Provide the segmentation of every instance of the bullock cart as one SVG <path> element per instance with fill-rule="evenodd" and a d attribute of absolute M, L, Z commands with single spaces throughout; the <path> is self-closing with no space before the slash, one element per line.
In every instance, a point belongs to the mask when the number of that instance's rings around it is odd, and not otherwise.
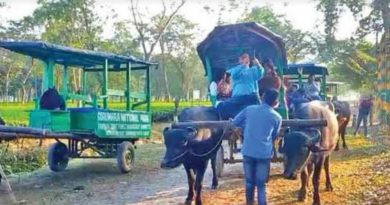
<path fill-rule="evenodd" d="M 0 140 L 12 140 L 20 138 L 45 139 L 53 139 L 57 141 L 50 148 L 48 156 L 48 163 L 51 171 L 62 171 L 66 169 L 70 158 L 117 158 L 118 166 L 121 172 L 125 173 L 130 171 L 133 165 L 135 150 L 134 144 L 137 140 L 150 137 L 152 125 L 150 99 L 150 69 L 156 67 L 156 64 L 140 60 L 132 56 L 124 56 L 88 50 L 84 50 L 36 41 L 0 41 L 0 47 L 39 60 L 43 63 L 42 90 L 44 95 L 37 95 L 35 109 L 30 112 L 29 119 L 29 127 L 20 127 L 0 126 Z M 124 81 L 123 90 L 110 89 L 109 81 L 110 74 L 119 73 L 123 75 Z M 75 73 L 81 73 L 82 86 L 78 91 L 69 89 L 70 80 L 69 76 L 72 69 L 77 69 Z M 101 90 L 97 93 L 87 88 L 91 86 L 88 76 L 95 76 L 101 83 Z M 125 99 L 125 109 L 114 109 L 108 105 L 114 97 Z M 65 104 L 57 109 L 49 109 L 41 105 L 52 104 L 56 97 Z M 143 81 L 143 88 L 134 91 L 132 80 Z M 70 108 L 69 100 L 75 100 L 81 102 L 82 106 Z M 84 155 L 86 149 L 91 149 L 98 155 Z M 55 94 L 45 99 L 42 97 L 49 91 Z M 61 85 L 58 92 L 54 86 Z M 63 73 L 60 76 L 54 74 Z M 42 102 L 48 100 L 47 104 Z"/>
<path fill-rule="evenodd" d="M 248 53 L 252 58 L 256 58 L 263 62 L 266 60 L 272 61 L 276 69 L 278 75 L 283 82 L 285 76 L 294 77 L 302 82 L 303 76 L 313 72 L 322 76 L 323 83 L 325 83 L 325 76 L 329 74 L 325 67 L 312 64 L 294 64 L 288 65 L 285 44 L 282 38 L 265 27 L 253 22 L 249 22 L 215 27 L 202 42 L 198 45 L 197 50 L 199 56 L 203 64 L 205 71 L 205 75 L 210 83 L 219 81 L 227 69 L 237 65 L 240 54 L 244 52 Z M 279 106 L 276 109 L 283 119 L 283 127 L 319 127 L 326 126 L 326 122 L 319 120 L 288 120 L 288 111 L 285 99 L 285 87 L 281 85 L 280 92 Z M 233 159 L 233 152 L 235 149 L 235 139 L 228 137 L 230 152 L 230 157 L 225 159 L 224 153 L 222 145 L 217 154 L 218 167 L 220 174 L 224 163 L 233 163 L 243 161 L 238 159 Z M 186 122 L 174 123 L 171 127 L 204 127 L 225 126 L 230 122 L 226 121 L 218 122 Z M 214 105 L 218 102 L 211 102 Z"/>

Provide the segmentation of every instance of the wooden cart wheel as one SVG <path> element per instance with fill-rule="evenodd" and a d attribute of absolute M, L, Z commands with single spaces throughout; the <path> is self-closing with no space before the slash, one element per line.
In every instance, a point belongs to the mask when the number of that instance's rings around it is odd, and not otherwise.
<path fill-rule="evenodd" d="M 126 173 L 130 172 L 134 164 L 134 159 L 135 151 L 134 147 L 131 142 L 125 141 L 118 145 L 117 150 L 117 159 L 118 167 L 122 173 Z"/>
<path fill-rule="evenodd" d="M 69 153 L 68 149 L 65 144 L 60 142 L 57 142 L 52 145 L 51 146 L 48 153 L 48 162 L 49 166 L 52 171 L 57 172 L 65 170 L 67 168 L 69 160 Z"/>
<path fill-rule="evenodd" d="M 218 177 L 221 177 L 223 172 L 224 164 L 224 150 L 222 144 L 217 152 L 216 157 L 216 173 Z"/>

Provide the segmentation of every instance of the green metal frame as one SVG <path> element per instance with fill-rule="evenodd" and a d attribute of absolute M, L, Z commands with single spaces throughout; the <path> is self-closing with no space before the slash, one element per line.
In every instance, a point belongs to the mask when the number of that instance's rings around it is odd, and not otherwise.
<path fill-rule="evenodd" d="M 97 140 L 126 140 L 133 141 L 143 137 L 150 137 L 152 124 L 151 115 L 150 68 L 156 66 L 156 64 L 138 59 L 133 56 L 125 56 L 97 51 L 86 50 L 57 45 L 39 41 L 26 41 L 0 40 L 0 47 L 41 60 L 45 63 L 43 74 L 43 83 L 42 90 L 46 91 L 54 86 L 60 77 L 55 75 L 55 69 L 63 69 L 62 76 L 62 86 L 59 90 L 67 105 L 67 99 L 71 99 L 82 101 L 82 106 L 75 108 L 66 108 L 60 111 L 56 110 L 46 110 L 39 107 L 39 97 L 37 96 L 35 109 L 30 114 L 30 126 L 56 132 L 57 131 L 63 132 L 80 133 L 89 138 L 100 138 Z M 68 91 L 69 77 L 69 71 L 70 67 L 82 68 L 82 90 L 72 93 Z M 90 96 L 87 92 L 87 80 L 88 72 L 98 72 L 102 73 L 102 86 L 101 90 L 98 94 Z M 131 91 L 132 74 L 132 70 L 138 70 L 145 71 L 146 78 L 145 89 L 143 93 L 135 93 Z M 126 84 L 123 91 L 110 89 L 108 82 L 110 72 L 125 72 L 126 80 Z M 124 96 L 126 99 L 126 108 L 121 110 L 113 110 L 108 108 L 109 100 L 111 96 Z M 146 104 L 146 109 L 142 110 L 136 107 Z M 56 64 L 63 67 L 56 66 Z"/>
<path fill-rule="evenodd" d="M 36 109 L 30 113 L 30 126 L 40 128 L 63 132 L 70 131 L 80 133 L 88 133 L 96 135 L 102 139 L 122 139 L 129 138 L 133 139 L 141 137 L 149 137 L 151 134 L 151 101 L 150 66 L 144 67 L 146 79 L 145 93 L 136 93 L 131 91 L 131 83 L 132 65 L 129 61 L 125 69 L 117 70 L 114 72 L 125 72 L 126 80 L 125 91 L 109 89 L 108 80 L 109 72 L 115 71 L 109 68 L 109 61 L 106 59 L 102 64 L 102 69 L 83 68 L 82 85 L 83 87 L 81 93 L 69 93 L 68 86 L 69 78 L 68 74 L 69 68 L 66 64 L 63 67 L 61 93 L 65 100 L 71 99 L 82 101 L 83 108 L 90 104 L 94 108 L 99 108 L 99 103 L 103 102 L 103 109 L 107 111 L 98 110 L 78 113 L 77 110 L 54 111 L 48 110 L 41 110 L 39 107 L 39 100 L 36 101 Z M 87 95 L 87 77 L 89 72 L 102 72 L 103 80 L 101 95 L 91 96 Z M 55 81 L 54 70 L 55 62 L 50 59 L 45 62 L 45 67 L 43 75 L 43 88 L 46 90 L 54 86 Z M 108 110 L 108 101 L 110 96 L 124 96 L 126 99 L 126 109 L 122 111 L 118 110 L 112 111 Z M 143 111 L 135 111 L 137 107 L 146 103 L 146 109 Z M 138 99 L 141 101 L 133 104 L 131 99 Z"/>

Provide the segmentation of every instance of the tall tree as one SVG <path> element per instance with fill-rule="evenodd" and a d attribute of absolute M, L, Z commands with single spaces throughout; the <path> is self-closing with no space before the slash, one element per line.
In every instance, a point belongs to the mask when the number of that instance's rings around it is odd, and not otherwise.
<path fill-rule="evenodd" d="M 176 69 L 176 73 L 180 76 L 182 88 L 182 95 L 183 93 L 188 100 L 189 96 L 189 93 L 193 88 L 195 73 L 196 69 L 195 64 L 191 65 L 191 63 L 194 63 L 193 59 L 196 54 L 195 48 L 193 44 L 196 35 L 195 30 L 196 25 L 188 20 L 182 16 L 177 16 L 171 26 L 164 35 L 165 42 L 167 50 L 170 55 L 170 59 L 172 63 Z"/>
<path fill-rule="evenodd" d="M 210 6 L 210 4 L 208 4 L 203 7 L 206 12 L 210 14 L 214 13 L 218 15 L 217 25 L 222 25 L 230 23 L 234 23 L 238 19 L 233 19 L 231 18 L 231 14 L 233 11 L 247 13 L 251 0 L 228 0 L 226 1 L 219 1 L 219 3 L 215 6 Z"/>
<path fill-rule="evenodd" d="M 172 11 L 169 11 L 166 1 L 162 0 L 162 6 L 163 8 L 160 15 L 155 16 L 155 21 L 146 22 L 142 15 L 140 11 L 139 4 L 138 0 L 131 0 L 131 6 L 132 20 L 131 22 L 137 30 L 139 39 L 144 55 L 144 60 L 150 60 L 155 48 L 159 42 L 162 36 L 173 20 L 179 11 L 185 4 L 187 0 L 181 0 L 177 3 L 177 1 L 173 1 L 169 7 L 173 8 Z"/>
<path fill-rule="evenodd" d="M 41 39 L 53 43 L 65 45 L 80 48 L 94 50 L 99 43 L 102 30 L 100 18 L 94 13 L 94 8 L 95 0 L 38 0 L 38 8 L 36 8 L 31 16 L 27 16 L 18 23 L 20 24 L 29 24 L 33 27 L 30 27 L 31 30 L 41 32 Z M 81 86 L 81 70 L 72 69 L 71 77 L 71 81 L 74 91 L 78 90 Z M 57 69 L 58 80 L 60 78 L 59 68 Z"/>
<path fill-rule="evenodd" d="M 165 32 L 169 27 L 171 23 L 175 18 L 180 10 L 185 4 L 187 0 L 174 1 L 170 1 L 169 6 L 167 6 L 168 0 L 162 0 L 162 11 L 157 15 L 153 16 L 149 19 L 145 19 L 145 18 L 141 13 L 138 0 L 131 0 L 131 9 L 132 17 L 131 24 L 135 27 L 138 34 L 138 40 L 141 46 L 143 53 L 144 60 L 151 60 L 153 54 L 155 50 L 156 46 L 160 45 L 160 49 L 162 53 L 160 57 L 160 65 L 159 69 L 158 74 L 163 75 L 164 84 L 160 83 L 161 87 L 159 87 L 160 93 L 164 93 L 170 99 L 170 94 L 169 85 L 166 74 L 165 61 L 165 51 L 162 38 Z M 161 83 L 161 78 L 157 80 Z"/>
<path fill-rule="evenodd" d="M 12 88 L 12 82 L 20 75 L 22 70 L 23 64 L 25 58 L 23 56 L 13 53 L 12 53 L 2 50 L 0 54 L 1 58 L 0 70 L 1 82 L 3 88 L 2 92 L 3 96 L 7 97 L 12 96 L 16 96 L 9 93 Z"/>
<path fill-rule="evenodd" d="M 390 35 L 390 0 L 373 0 L 369 2 L 362 0 L 319 0 L 317 9 L 324 13 L 325 31 L 326 36 L 322 43 L 319 50 L 323 61 L 338 65 L 341 63 L 334 63 L 337 59 L 343 62 L 343 64 L 348 66 L 334 68 L 339 70 L 344 69 L 343 72 L 348 73 L 352 70 L 359 72 L 361 77 L 365 78 L 364 82 L 372 84 L 368 87 L 374 87 L 375 81 L 372 77 L 363 71 L 369 66 L 357 62 L 361 62 L 369 56 L 376 55 L 371 53 L 368 55 L 362 55 L 362 52 L 367 54 L 367 43 L 362 40 L 366 35 L 372 32 L 376 32 L 377 36 L 383 30 L 383 36 Z M 348 8 L 360 22 L 357 32 L 348 40 L 344 41 L 349 41 L 347 49 L 340 47 L 339 41 L 335 39 L 334 34 L 337 29 L 338 24 L 338 20 L 343 11 L 346 10 L 342 8 Z M 369 14 L 365 17 L 363 14 L 364 7 L 369 10 Z M 369 74 L 376 73 L 376 70 L 372 70 Z M 377 53 L 379 57 L 384 54 Z M 355 69 L 345 69 L 349 67 Z M 363 82 L 360 86 L 365 86 Z M 365 48 L 361 46 L 365 44 Z"/>
<path fill-rule="evenodd" d="M 324 15 L 325 29 L 324 29 L 326 36 L 326 43 L 330 44 L 331 42 L 332 44 L 335 39 L 335 35 L 336 27 L 339 21 L 340 16 L 346 6 L 352 13 L 353 13 L 356 18 L 362 11 L 364 6 L 366 2 L 366 0 L 319 0 L 319 2 L 316 9 L 324 13 Z"/>
<path fill-rule="evenodd" d="M 289 61 L 294 62 L 304 59 L 306 55 L 313 54 L 315 51 L 312 39 L 312 34 L 296 29 L 292 26 L 291 22 L 285 19 L 284 15 L 277 15 L 268 5 L 263 7 L 255 7 L 248 13 L 244 14 L 244 17 L 239 20 L 244 22 L 251 21 L 258 23 L 266 27 L 277 34 L 282 36 L 285 40 L 286 44 L 287 53 Z"/>
<path fill-rule="evenodd" d="M 132 31 L 127 22 L 128 21 L 120 21 L 114 23 L 113 32 L 114 33 L 113 37 L 105 41 L 101 42 L 102 51 L 103 50 L 123 55 L 130 55 L 142 58 L 143 55 L 139 48 L 139 43 L 136 38 L 137 37 L 133 36 Z"/>
<path fill-rule="evenodd" d="M 337 52 L 332 61 L 329 62 L 328 65 L 331 71 L 333 78 L 340 80 L 349 79 L 348 82 L 352 89 L 357 89 L 361 88 L 370 89 L 374 89 L 375 82 L 377 77 L 377 70 L 375 54 L 376 50 L 374 45 L 372 43 L 365 41 L 360 41 L 355 45 L 352 41 L 348 40 L 341 40 L 337 41 L 336 40 L 335 49 Z"/>

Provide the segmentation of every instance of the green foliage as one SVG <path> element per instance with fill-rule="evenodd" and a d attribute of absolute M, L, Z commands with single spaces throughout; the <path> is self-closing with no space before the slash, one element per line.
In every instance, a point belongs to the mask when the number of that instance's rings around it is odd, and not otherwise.
<path fill-rule="evenodd" d="M 272 31 L 276 33 L 283 33 L 285 28 L 286 28 L 289 23 L 285 18 L 284 20 L 284 15 L 278 15 L 273 11 L 271 7 L 267 6 L 263 7 L 254 7 L 241 21 L 246 22 L 251 21 L 256 22 L 266 27 Z"/>
<path fill-rule="evenodd" d="M 132 55 L 140 58 L 144 57 L 139 47 L 139 42 L 135 39 L 137 38 L 132 35 L 132 31 L 127 21 L 120 21 L 114 23 L 114 30 L 113 32 L 114 34 L 112 38 L 107 40 L 102 41 L 99 47 L 101 50 L 118 54 L 125 55 Z"/>
<path fill-rule="evenodd" d="M 27 148 L 21 149 L 12 149 L 7 146 L 7 144 L 0 144 L 0 164 L 5 166 L 3 167 L 6 174 L 13 174 L 23 172 L 30 172 L 42 167 L 46 165 L 47 157 L 47 151 L 41 148 L 25 149 Z"/>
<path fill-rule="evenodd" d="M 278 15 L 273 11 L 271 7 L 265 6 L 263 7 L 254 7 L 250 12 L 245 14 L 243 18 L 239 21 L 246 22 L 250 21 L 258 23 L 264 26 L 274 32 L 282 36 L 286 42 L 286 46 L 288 58 L 292 62 L 296 62 L 304 59 L 306 55 L 313 54 L 315 50 L 311 35 L 310 33 L 306 32 L 296 29 L 292 26 L 291 22 L 285 19 L 284 15 Z"/>
<path fill-rule="evenodd" d="M 372 0 L 370 5 L 366 0 L 319 0 L 317 10 L 324 12 L 325 32 L 325 38 L 317 40 L 317 44 L 320 60 L 329 64 L 337 78 L 344 79 L 352 79 L 347 81 L 351 83 L 353 88 L 373 89 L 375 85 L 377 73 L 376 58 L 376 50 L 373 45 L 364 41 L 363 38 L 370 33 L 375 32 L 378 38 L 379 32 L 384 28 L 385 32 L 390 32 L 390 2 L 387 0 Z M 334 34 L 337 29 L 338 20 L 346 8 L 359 20 L 360 25 L 355 34 L 348 40 L 336 40 Z M 369 11 L 368 15 L 364 17 L 363 10 Z"/>
<path fill-rule="evenodd" d="M 365 41 L 358 42 L 356 45 L 351 42 L 347 41 L 338 41 L 336 45 L 336 49 L 337 53 L 335 53 L 334 59 L 329 63 L 329 67 L 331 71 L 332 77 L 338 80 L 343 80 L 348 79 L 348 83 L 350 84 L 352 89 L 357 89 L 361 88 L 370 89 L 374 89 L 375 82 L 377 77 L 377 62 L 375 56 L 375 48 L 373 44 Z"/>
<path fill-rule="evenodd" d="M 38 6 L 34 11 L 32 15 L 24 17 L 21 21 L 11 21 L 3 33 L 4 38 L 13 39 L 21 39 L 42 40 L 54 43 L 78 48 L 91 49 L 91 50 L 98 49 L 98 45 L 100 45 L 102 29 L 102 22 L 93 11 L 95 0 L 38 0 Z M 41 79 L 41 74 L 43 65 L 38 63 L 36 67 L 28 64 L 29 58 L 16 54 L 1 51 L 0 56 L 7 60 L 2 61 L 3 67 L 0 63 L 0 72 L 8 74 L 9 78 L 3 81 L 2 92 L 3 96 L 9 94 L 16 97 L 18 93 L 23 93 L 21 98 L 24 99 L 31 88 L 33 88 L 32 79 Z M 76 91 L 81 85 L 81 76 L 79 71 L 73 68 L 70 73 L 70 80 L 71 90 Z M 61 85 L 61 72 L 57 69 L 57 85 Z M 8 61 L 17 65 L 3 64 Z"/>
<path fill-rule="evenodd" d="M 190 92 L 195 89 L 200 89 L 206 85 L 205 78 L 202 74 L 204 72 L 201 64 L 196 52 L 193 42 L 197 34 L 196 31 L 196 25 L 182 16 L 178 15 L 172 22 L 170 27 L 167 30 L 163 37 L 167 50 L 168 54 L 166 54 L 169 67 L 167 65 L 168 77 L 177 76 L 177 82 L 169 84 L 174 96 L 181 96 L 189 99 Z M 203 86 L 196 85 L 195 81 L 204 83 Z"/>
<path fill-rule="evenodd" d="M 71 46 L 79 48 L 94 49 L 99 41 L 99 36 L 102 32 L 102 28 L 100 22 L 100 20 L 94 12 L 93 13 L 95 0 L 60 0 L 56 1 L 48 0 L 39 0 L 38 3 L 39 7 L 34 12 L 32 16 L 33 21 L 37 27 L 45 30 L 42 34 L 42 39 L 54 43 Z"/>
<path fill-rule="evenodd" d="M 318 3 L 317 8 L 318 10 L 323 12 L 324 14 L 326 41 L 328 43 L 332 43 L 332 41 L 336 39 L 334 39 L 334 35 L 338 21 L 342 12 L 345 7 L 349 9 L 354 15 L 356 17 L 361 13 L 366 3 L 366 0 L 319 0 L 319 5 Z"/>

